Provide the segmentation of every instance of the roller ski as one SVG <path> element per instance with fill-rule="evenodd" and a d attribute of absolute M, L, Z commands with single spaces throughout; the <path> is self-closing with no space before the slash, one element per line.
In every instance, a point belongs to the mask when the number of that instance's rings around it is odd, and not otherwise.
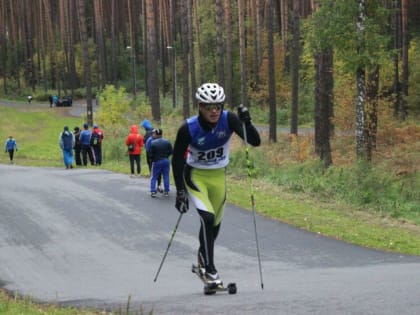
<path fill-rule="evenodd" d="M 217 292 L 227 292 L 230 294 L 236 294 L 237 292 L 237 288 L 235 283 L 230 283 L 225 287 L 220 279 L 216 273 L 216 277 L 212 277 L 212 276 L 205 273 L 205 269 L 200 267 L 193 264 L 192 267 L 192 272 L 196 274 L 204 284 L 204 288 L 203 290 L 205 295 L 212 295 L 216 293 Z"/>

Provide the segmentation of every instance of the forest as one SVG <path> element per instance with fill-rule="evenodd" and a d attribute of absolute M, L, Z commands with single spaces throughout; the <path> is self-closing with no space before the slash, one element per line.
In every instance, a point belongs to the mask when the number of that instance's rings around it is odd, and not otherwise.
<path fill-rule="evenodd" d="M 415 119 L 420 111 L 420 52 L 420 0 L 298 0 L 214 0 L 0 0 L 0 7 L 0 91 L 2 97 L 19 97 L 30 94 L 39 100 L 47 99 L 49 94 L 68 95 L 87 99 L 88 122 L 92 123 L 92 99 L 101 93 L 107 85 L 126 88 L 133 97 L 134 107 L 137 94 L 145 94 L 154 121 L 161 122 L 161 99 L 172 97 L 173 107 L 181 107 L 184 118 L 190 116 L 194 103 L 195 88 L 201 83 L 214 81 L 224 86 L 227 95 L 226 104 L 232 108 L 239 104 L 262 111 L 258 121 L 269 126 L 268 141 L 277 142 L 277 125 L 289 125 L 291 134 L 297 134 L 299 125 L 309 124 L 314 127 L 315 151 L 327 167 L 332 164 L 330 139 L 336 127 L 353 129 L 355 136 L 356 157 L 370 161 L 376 145 L 380 114 L 390 112 L 396 120 Z M 350 116 L 352 127 L 344 126 Z"/>
<path fill-rule="evenodd" d="M 163 129 L 170 140 L 174 139 L 177 127 L 185 118 L 195 114 L 195 90 L 202 82 L 217 82 L 224 87 L 226 95 L 225 108 L 234 111 L 239 104 L 249 107 L 254 124 L 259 128 L 263 141 L 260 147 L 252 148 L 250 161 L 245 158 L 242 141 L 233 138 L 228 179 L 234 183 L 228 193 L 228 202 L 249 208 L 249 186 L 254 187 L 257 212 L 302 228 L 366 246 L 417 254 L 420 222 L 420 124 L 420 0 L 136 0 L 0 0 L 0 99 L 23 102 L 32 94 L 34 110 L 10 116 L 10 109 L 0 106 L 2 124 L 0 134 L 3 138 L 11 129 L 22 141 L 21 162 L 31 166 L 61 166 L 61 161 L 56 143 L 57 117 L 62 114 L 60 110 L 47 110 L 49 95 L 72 96 L 87 108 L 83 117 L 65 117 L 73 122 L 99 123 L 106 134 L 103 168 L 122 173 L 126 172 L 127 154 L 124 140 L 129 126 L 147 118 Z M 20 114 L 33 123 L 35 131 L 21 128 Z M 39 138 L 32 140 L 28 135 L 36 131 Z M 38 112 L 34 104 L 47 105 Z M 38 119 L 51 125 L 39 126 Z M 254 186 L 248 184 L 247 178 L 253 178 Z M 57 115 L 47 119 L 40 114 Z M 400 229 L 389 237 L 395 226 Z"/>

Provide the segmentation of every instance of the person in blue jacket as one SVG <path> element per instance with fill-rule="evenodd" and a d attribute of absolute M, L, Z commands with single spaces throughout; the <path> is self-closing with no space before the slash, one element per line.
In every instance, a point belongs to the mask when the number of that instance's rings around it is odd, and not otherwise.
<path fill-rule="evenodd" d="M 96 163 L 95 162 L 91 146 L 91 132 L 89 129 L 89 124 L 85 123 L 79 137 L 81 145 L 82 153 L 82 162 L 85 167 L 87 164 L 87 158 L 89 155 L 89 160 L 92 166 Z"/>
<path fill-rule="evenodd" d="M 170 188 L 170 181 L 169 177 L 170 173 L 170 165 L 169 156 L 172 156 L 173 150 L 171 143 L 166 139 L 162 137 L 162 129 L 153 129 L 154 140 L 150 142 L 150 157 L 152 161 L 152 174 L 150 186 L 151 190 L 151 196 L 152 198 L 156 197 L 157 190 L 156 183 L 159 177 L 163 175 L 164 187 L 164 196 L 168 196 Z"/>
<path fill-rule="evenodd" d="M 57 107 L 58 105 L 58 97 L 55 95 L 53 95 L 52 98 L 53 106 Z"/>
<path fill-rule="evenodd" d="M 154 129 L 152 125 L 148 119 L 144 119 L 141 123 L 141 127 L 143 127 L 145 131 L 143 138 L 145 145 L 149 139 L 152 139 L 152 133 Z M 152 171 L 151 170 L 152 166 L 152 162 L 150 158 L 149 153 L 146 147 L 146 159 L 148 166 L 150 175 L 152 175 Z"/>
<path fill-rule="evenodd" d="M 63 159 L 66 169 L 72 169 L 73 167 L 73 149 L 75 145 L 75 138 L 74 134 L 70 131 L 69 130 L 68 126 L 64 126 L 63 132 L 60 133 L 59 140 L 59 145 L 63 153 Z"/>
<path fill-rule="evenodd" d="M 10 135 L 8 139 L 6 140 L 5 145 L 5 153 L 8 153 L 9 155 L 11 165 L 12 163 L 13 165 L 14 152 L 16 151 L 17 153 L 18 149 L 18 148 L 16 140 Z"/>

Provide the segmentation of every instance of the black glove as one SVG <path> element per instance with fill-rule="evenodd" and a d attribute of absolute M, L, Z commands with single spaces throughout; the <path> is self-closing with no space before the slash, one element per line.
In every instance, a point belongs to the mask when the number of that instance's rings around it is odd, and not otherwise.
<path fill-rule="evenodd" d="M 189 201 L 187 192 L 184 190 L 178 190 L 176 196 L 176 201 L 175 206 L 177 210 L 181 213 L 186 213 L 189 209 Z"/>
<path fill-rule="evenodd" d="M 244 124 L 248 126 L 251 122 L 251 119 L 250 114 L 248 108 L 244 106 L 241 103 L 238 108 L 238 116 L 241 122 L 246 123 Z"/>

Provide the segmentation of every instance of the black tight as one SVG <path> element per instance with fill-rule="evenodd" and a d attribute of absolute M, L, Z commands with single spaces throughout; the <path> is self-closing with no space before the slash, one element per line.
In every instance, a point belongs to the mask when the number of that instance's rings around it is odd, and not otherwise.
<path fill-rule="evenodd" d="M 200 246 L 199 251 L 199 258 L 204 264 L 206 271 L 212 273 L 216 271 L 214 263 L 214 247 L 215 241 L 219 233 L 220 225 L 214 226 L 215 218 L 214 214 L 204 211 L 197 209 L 200 216 L 201 225 L 199 235 Z"/>

